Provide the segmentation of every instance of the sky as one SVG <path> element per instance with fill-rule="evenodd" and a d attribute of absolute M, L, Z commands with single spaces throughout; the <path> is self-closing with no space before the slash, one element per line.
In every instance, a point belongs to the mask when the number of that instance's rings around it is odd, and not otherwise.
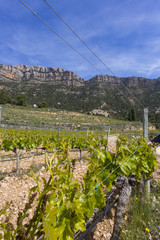
<path fill-rule="evenodd" d="M 154 79 L 160 77 L 160 0 L 79 0 L 46 0 L 70 26 L 87 45 L 106 65 L 112 72 L 112 73 L 101 63 L 63 23 L 47 5 L 43 0 L 22 0 L 29 7 L 44 21 L 66 41 L 92 63 L 96 68 L 89 64 L 85 59 L 72 49 L 37 18 L 18 0 L 0 0 L 0 64 L 6 64 L 10 65 L 21 64 L 49 67 L 59 67 L 76 73 L 81 77 L 87 80 L 101 73 L 105 75 L 114 75 L 120 77 L 136 76 Z"/>

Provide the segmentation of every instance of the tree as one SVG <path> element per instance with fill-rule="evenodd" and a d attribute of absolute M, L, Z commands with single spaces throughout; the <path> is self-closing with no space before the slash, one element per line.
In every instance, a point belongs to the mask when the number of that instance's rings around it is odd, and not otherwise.
<path fill-rule="evenodd" d="M 22 106 L 26 106 L 26 102 L 27 98 L 26 94 L 21 94 L 17 96 L 17 105 Z"/>
<path fill-rule="evenodd" d="M 47 103 L 45 101 L 37 103 L 38 108 L 43 108 L 47 107 Z"/>
<path fill-rule="evenodd" d="M 136 112 L 134 108 L 132 107 L 128 114 L 128 120 L 131 121 L 136 121 L 137 119 Z"/>
<path fill-rule="evenodd" d="M 155 121 L 156 125 L 155 123 L 157 129 L 160 129 L 160 112 L 159 112 L 155 114 Z"/>
<path fill-rule="evenodd" d="M 0 104 L 11 103 L 12 103 L 12 98 L 7 94 L 5 90 L 0 90 Z"/>

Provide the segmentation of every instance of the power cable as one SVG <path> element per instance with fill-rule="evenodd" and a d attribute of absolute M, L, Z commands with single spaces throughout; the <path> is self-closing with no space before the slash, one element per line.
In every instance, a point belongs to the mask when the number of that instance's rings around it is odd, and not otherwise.
<path fill-rule="evenodd" d="M 117 89 L 120 93 L 121 94 L 124 96 L 128 99 L 130 97 L 126 95 L 114 84 L 110 84 L 113 86 Z M 138 106 L 137 107 L 138 109 L 142 109 L 136 104 L 135 103 L 134 101 L 134 105 Z M 128 100 L 131 105 L 132 107 L 133 105 L 133 104 Z M 122 84 L 121 81 L 120 83 Z M 124 84 L 124 86 L 125 86 L 125 85 Z M 127 89 L 128 89 L 128 88 L 127 87 Z M 134 96 L 134 95 L 133 94 L 133 96 Z M 123 98 L 123 100 L 124 100 L 124 99 Z M 143 108 L 144 108 L 144 107 L 143 106 Z"/>
<path fill-rule="evenodd" d="M 70 26 L 56 11 L 57 10 L 53 9 L 53 7 L 45 0 L 43 1 L 50 7 L 48 8 L 52 8 L 51 9 L 63 22 L 72 32 L 88 49 L 104 66 L 114 75 L 114 74 L 108 66 L 94 53 L 89 47 L 78 35 Z"/>
<path fill-rule="evenodd" d="M 100 62 L 104 65 L 113 76 L 116 76 L 114 72 L 98 57 L 93 51 L 82 39 L 70 26 L 57 12 L 46 0 L 44 0 L 44 1 L 48 6 L 57 16 L 57 17 L 61 19 L 61 20 L 71 31 L 85 46 Z M 133 97 L 135 98 L 140 105 L 144 108 L 143 104 L 142 104 L 136 96 L 132 94 L 132 93 L 120 80 L 120 82 L 123 86 L 132 96 Z"/>
<path fill-rule="evenodd" d="M 47 27 L 56 35 L 63 41 L 73 50 L 77 53 L 83 58 L 93 67 L 99 72 L 102 74 L 103 74 L 95 65 L 90 62 L 90 60 L 83 55 L 70 44 L 62 37 L 52 28 L 41 18 L 33 11 L 32 10 L 32 9 L 27 6 L 22 0 L 17 0 L 20 1 L 35 17 L 36 17 Z"/>
<path fill-rule="evenodd" d="M 102 71 L 100 70 L 93 64 L 83 55 L 77 50 L 73 47 L 62 37 L 52 28 L 43 20 L 34 12 L 21 0 L 19 0 L 32 14 L 36 17 L 45 25 L 55 34 L 62 40 L 73 50 L 76 52 L 82 57 L 93 67 L 99 72 L 103 75 Z M 122 87 L 126 88 L 129 93 L 138 101 L 141 106 L 143 106 L 139 101 L 129 90 L 121 81 L 120 83 L 124 86 Z M 114 73 L 106 66 L 109 71 L 114 75 Z M 120 91 L 118 87 L 115 86 L 118 91 Z M 123 95 L 126 97 L 127 97 L 124 93 Z M 139 108 L 136 104 L 135 105 Z M 131 102 L 130 104 L 132 105 Z"/>

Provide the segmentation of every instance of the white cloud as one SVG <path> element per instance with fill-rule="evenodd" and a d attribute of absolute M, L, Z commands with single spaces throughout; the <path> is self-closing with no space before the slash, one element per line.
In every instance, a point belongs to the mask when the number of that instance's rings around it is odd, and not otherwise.
<path fill-rule="evenodd" d="M 141 75 L 151 77 L 160 75 L 159 71 L 160 39 L 159 24 L 160 22 L 159 5 L 157 2 L 157 7 L 150 0 L 141 1 L 135 0 L 126 0 L 120 1 L 116 0 L 110 1 L 102 0 L 98 1 L 83 1 L 75 2 L 75 0 L 68 0 L 66 3 L 65 0 L 61 0 L 55 3 L 50 2 L 54 7 L 62 12 L 62 16 L 95 53 L 106 63 L 109 68 L 114 71 L 116 75 L 122 76 L 133 75 Z M 99 74 L 98 72 L 76 53 L 72 50 L 32 15 L 22 4 L 17 1 L 7 0 L 1 0 L 0 7 L 0 11 L 2 22 L 0 26 L 1 35 L 0 44 L 0 59 L 1 63 L 12 64 L 19 63 L 50 66 L 57 66 L 74 71 L 79 75 L 84 77 Z M 111 74 L 83 45 L 45 5 L 43 0 L 25 1 L 35 11 L 66 40 L 106 74 Z"/>

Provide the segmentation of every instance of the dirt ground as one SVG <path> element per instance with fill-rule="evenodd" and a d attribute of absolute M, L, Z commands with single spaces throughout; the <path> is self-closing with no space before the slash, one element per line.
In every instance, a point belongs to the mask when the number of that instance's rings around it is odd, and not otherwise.
<path fill-rule="evenodd" d="M 153 178 L 156 179 L 160 184 L 160 147 L 158 147 L 156 148 L 156 152 L 157 166 L 158 166 L 156 170 L 155 170 L 153 174 Z"/>
<path fill-rule="evenodd" d="M 5 172 L 11 172 L 4 179 L 0 181 L 0 210 L 5 206 L 6 202 L 11 202 L 9 209 L 10 214 L 13 224 L 16 225 L 17 213 L 23 209 L 28 199 L 28 193 L 31 187 L 35 186 L 35 181 L 26 174 L 22 174 L 21 177 L 17 177 L 12 171 L 15 170 L 15 162 L 6 162 L 0 165 L 0 171 L 4 173 Z M 102 219 L 102 221 L 98 223 L 94 232 L 93 239 L 98 240 L 106 240 L 110 239 L 113 230 L 114 220 L 114 209 L 112 209 L 110 214 Z M 29 169 L 31 165 L 33 166 L 40 165 L 40 170 L 36 173 L 48 179 L 48 171 L 47 173 L 44 166 L 45 164 L 45 155 L 34 157 L 35 152 L 31 152 L 31 157 L 25 161 L 21 161 L 21 171 Z M 83 160 L 82 164 L 79 162 L 76 163 L 75 173 L 75 177 L 81 180 L 87 169 L 87 162 Z M 117 136 L 111 136 L 109 139 L 109 151 L 115 151 Z M 158 168 L 153 175 L 153 177 L 160 181 L 160 154 L 157 153 L 158 164 Z M 79 152 L 72 153 L 72 158 L 79 158 Z M 32 215 L 34 210 L 32 208 L 30 211 L 30 215 Z M 83 153 L 83 157 L 85 158 L 86 153 Z M 2 155 L 6 153 L 1 152 Z M 10 152 L 6 155 L 11 154 Z M 23 155 L 28 154 L 27 152 Z M 4 216 L 2 216 L 1 221 Z"/>

